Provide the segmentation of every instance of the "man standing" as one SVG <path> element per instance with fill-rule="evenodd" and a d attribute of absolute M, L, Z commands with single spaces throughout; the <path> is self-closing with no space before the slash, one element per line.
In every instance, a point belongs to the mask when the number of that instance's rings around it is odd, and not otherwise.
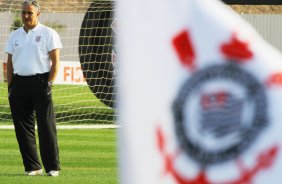
<path fill-rule="evenodd" d="M 59 36 L 54 30 L 39 23 L 38 18 L 40 14 L 40 6 L 35 0 L 25 0 L 22 5 L 22 21 L 24 26 L 11 33 L 6 46 L 5 51 L 8 55 L 7 64 L 7 77 L 10 107 L 14 124 L 17 139 L 22 157 L 26 175 L 34 176 L 43 174 L 42 167 L 38 158 L 36 145 L 35 126 L 35 115 L 37 121 L 40 153 L 43 165 L 48 176 L 58 176 L 60 168 L 56 126 L 52 98 L 52 84 L 56 77 L 59 67 L 59 57 L 62 46 Z"/>

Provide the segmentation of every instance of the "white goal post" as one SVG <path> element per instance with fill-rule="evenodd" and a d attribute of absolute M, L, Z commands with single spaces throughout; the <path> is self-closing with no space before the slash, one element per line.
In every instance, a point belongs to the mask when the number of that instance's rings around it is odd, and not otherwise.
<path fill-rule="evenodd" d="M 61 53 L 61 68 L 53 88 L 53 97 L 57 122 L 60 123 L 92 123 L 107 124 L 114 123 L 115 117 L 115 91 L 116 87 L 115 80 L 115 73 L 117 72 L 115 66 L 115 46 L 114 42 L 115 36 L 114 1 L 71 0 L 49 0 L 43 1 L 37 0 L 41 6 L 41 14 L 39 19 L 41 23 L 51 27 L 57 31 L 60 36 L 63 46 Z M 0 92 L 0 122 L 12 122 L 7 96 L 7 84 L 5 78 L 5 64 L 7 56 L 4 52 L 4 48 L 9 34 L 13 29 L 21 23 L 20 13 L 22 0 L 16 0 L 12 1 L 4 0 L 0 0 Z"/>

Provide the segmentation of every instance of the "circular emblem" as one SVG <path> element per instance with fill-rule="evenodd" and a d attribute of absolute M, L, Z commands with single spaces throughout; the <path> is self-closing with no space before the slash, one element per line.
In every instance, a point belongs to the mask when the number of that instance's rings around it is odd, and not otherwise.
<path fill-rule="evenodd" d="M 81 27 L 79 39 L 79 54 L 81 66 L 84 76 L 89 87 L 96 97 L 105 104 L 111 107 L 114 107 L 115 83 L 115 50 L 114 42 L 115 36 L 115 24 L 113 16 L 113 10 L 114 2 L 111 1 L 99 2 L 93 2 L 88 9 L 84 17 Z"/>
<path fill-rule="evenodd" d="M 228 64 L 213 66 L 195 72 L 183 85 L 173 105 L 173 110 L 176 126 L 176 134 L 179 140 L 181 146 L 184 152 L 203 167 L 207 167 L 213 164 L 224 162 L 236 157 L 243 152 L 248 149 L 259 135 L 268 122 L 267 113 L 267 101 L 264 88 L 254 76 L 232 63 Z"/>

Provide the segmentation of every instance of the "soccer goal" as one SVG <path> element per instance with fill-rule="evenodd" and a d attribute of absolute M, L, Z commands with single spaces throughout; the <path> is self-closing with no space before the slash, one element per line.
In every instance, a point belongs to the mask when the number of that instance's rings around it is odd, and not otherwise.
<path fill-rule="evenodd" d="M 48 0 L 44 1 L 39 1 L 41 8 L 40 22 L 56 30 L 60 36 L 63 46 L 61 53 L 61 64 L 58 76 L 53 88 L 53 97 L 57 121 L 59 123 L 96 123 L 105 124 L 113 123 L 115 119 L 115 93 L 116 85 L 115 80 L 117 70 L 115 66 L 116 50 L 114 42 L 115 38 L 115 29 L 116 23 L 113 12 L 114 6 L 114 1 L 68 0 Z M 20 17 L 22 0 L 16 0 L 12 1 L 4 0 L 0 0 L 0 66 L 0 122 L 12 122 L 7 96 L 7 84 L 5 79 L 6 57 L 4 49 L 9 33 L 21 26 L 21 19 Z"/>

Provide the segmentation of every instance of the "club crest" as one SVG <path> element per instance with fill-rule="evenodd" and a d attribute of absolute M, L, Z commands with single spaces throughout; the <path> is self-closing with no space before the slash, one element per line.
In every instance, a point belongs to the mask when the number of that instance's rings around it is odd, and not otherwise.
<path fill-rule="evenodd" d="M 255 77 L 250 74 L 231 62 L 224 65 L 212 66 L 197 72 L 185 82 L 174 102 L 173 109 L 177 137 L 182 148 L 185 153 L 199 164 L 203 169 L 214 164 L 225 162 L 233 159 L 244 152 L 252 145 L 268 123 L 267 110 L 267 101 L 264 88 Z"/>
<path fill-rule="evenodd" d="M 40 36 L 36 36 L 35 40 L 36 42 L 40 42 L 42 37 Z"/>

